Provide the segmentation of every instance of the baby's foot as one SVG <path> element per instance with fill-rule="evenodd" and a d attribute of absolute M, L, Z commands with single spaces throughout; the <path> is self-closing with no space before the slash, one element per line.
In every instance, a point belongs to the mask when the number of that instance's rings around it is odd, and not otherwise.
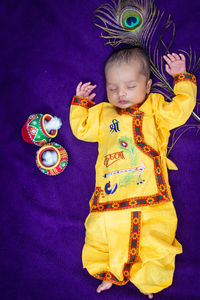
<path fill-rule="evenodd" d="M 99 293 L 103 291 L 111 288 L 112 287 L 112 283 L 106 281 L 102 281 L 102 282 L 98 287 L 96 291 L 98 292 L 96 293 Z"/>
<path fill-rule="evenodd" d="M 153 294 L 151 293 L 143 293 L 143 294 L 148 296 L 149 299 L 152 299 L 153 298 Z"/>

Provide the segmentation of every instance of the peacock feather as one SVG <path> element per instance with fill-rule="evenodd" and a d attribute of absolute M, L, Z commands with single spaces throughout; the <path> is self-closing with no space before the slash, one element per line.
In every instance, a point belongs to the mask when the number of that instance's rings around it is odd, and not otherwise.
<path fill-rule="evenodd" d="M 127 136 L 123 136 L 119 138 L 118 142 L 119 148 L 123 150 L 126 154 L 127 152 L 129 156 L 131 161 L 131 167 L 134 167 L 136 163 L 137 159 L 137 154 L 135 150 L 136 149 L 134 144 L 131 138 L 125 137 Z"/>
<path fill-rule="evenodd" d="M 123 150 L 124 152 L 128 154 L 131 161 L 131 167 L 135 167 L 138 161 L 138 154 L 136 150 L 135 146 L 132 139 L 125 136 L 123 136 L 119 138 L 118 142 L 119 148 Z M 138 178 L 138 174 L 134 172 L 131 172 L 121 178 L 118 184 L 118 188 L 126 186 L 131 183 L 129 182 L 139 183 L 137 182 L 141 179 Z"/>

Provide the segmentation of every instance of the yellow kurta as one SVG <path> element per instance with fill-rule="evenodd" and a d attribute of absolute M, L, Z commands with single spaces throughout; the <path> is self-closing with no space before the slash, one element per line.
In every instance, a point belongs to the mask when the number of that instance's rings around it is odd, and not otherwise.
<path fill-rule="evenodd" d="M 166 149 L 170 130 L 185 123 L 194 109 L 196 96 L 196 86 L 195 77 L 187 72 L 176 76 L 174 90 L 175 96 L 172 102 L 166 102 L 162 95 L 152 93 L 142 105 L 124 109 L 117 108 L 110 104 L 104 102 L 97 105 L 91 100 L 74 96 L 70 112 L 70 122 L 73 133 L 79 139 L 90 142 L 98 142 L 99 148 L 99 153 L 96 164 L 96 185 L 94 193 L 90 201 L 90 213 L 85 223 L 86 231 L 86 237 L 82 255 L 83 265 L 91 275 L 99 279 L 109 281 L 118 285 L 123 285 L 130 280 L 144 293 L 155 293 L 170 285 L 173 277 L 175 255 L 182 252 L 182 248 L 180 244 L 175 238 L 177 219 L 172 201 L 173 201 L 168 180 L 167 167 L 171 169 L 177 169 L 173 163 L 166 158 Z"/>

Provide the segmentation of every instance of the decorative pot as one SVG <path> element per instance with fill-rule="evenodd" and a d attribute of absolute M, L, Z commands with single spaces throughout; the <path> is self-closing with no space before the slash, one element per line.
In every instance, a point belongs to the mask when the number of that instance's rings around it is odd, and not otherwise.
<path fill-rule="evenodd" d="M 48 133 L 44 125 L 44 120 L 49 121 L 54 117 L 49 114 L 41 114 L 37 113 L 39 114 L 32 114 L 28 119 L 22 128 L 22 136 L 25 141 L 29 143 L 34 144 L 38 146 L 41 146 L 45 144 L 50 142 L 52 138 L 56 137 L 58 130 L 52 130 Z"/>
<path fill-rule="evenodd" d="M 54 142 L 46 144 L 39 149 L 36 154 L 36 163 L 40 171 L 47 175 L 57 175 L 64 171 L 68 163 L 68 156 L 66 150 L 60 145 Z M 54 165 L 50 166 L 45 166 L 42 161 L 42 154 L 46 151 L 55 151 L 57 155 L 58 158 L 56 163 Z"/>

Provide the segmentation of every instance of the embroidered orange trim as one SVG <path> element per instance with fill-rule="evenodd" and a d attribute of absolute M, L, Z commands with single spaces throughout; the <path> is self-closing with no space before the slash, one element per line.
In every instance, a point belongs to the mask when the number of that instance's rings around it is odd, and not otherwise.
<path fill-rule="evenodd" d="M 95 105 L 96 103 L 91 100 L 88 99 L 84 97 L 78 96 L 74 96 L 72 100 L 72 105 L 76 105 L 81 106 L 88 109 Z"/>
<path fill-rule="evenodd" d="M 133 264 L 136 260 L 139 250 L 140 233 L 141 223 L 141 212 L 132 212 L 131 215 L 131 223 L 130 234 L 129 243 L 128 258 L 128 262 L 124 264 L 124 267 L 122 272 L 124 277 L 122 281 L 118 280 L 112 273 L 108 271 L 104 271 L 99 273 L 94 274 L 93 276 L 98 279 L 107 281 L 113 283 L 117 285 L 125 285 L 130 279 L 130 271 Z"/>
<path fill-rule="evenodd" d="M 173 76 L 174 80 L 174 85 L 178 83 L 178 82 L 185 81 L 190 81 L 194 83 L 196 86 L 197 82 L 196 84 L 196 79 L 195 75 L 193 75 L 189 73 L 185 72 L 186 73 L 181 73 Z"/>
<path fill-rule="evenodd" d="M 139 106 L 140 105 L 136 105 L 125 109 L 122 109 L 118 107 L 116 107 L 116 109 L 118 113 L 119 115 L 120 113 L 120 115 L 125 113 L 126 114 L 133 116 L 134 113 L 138 110 Z"/>

